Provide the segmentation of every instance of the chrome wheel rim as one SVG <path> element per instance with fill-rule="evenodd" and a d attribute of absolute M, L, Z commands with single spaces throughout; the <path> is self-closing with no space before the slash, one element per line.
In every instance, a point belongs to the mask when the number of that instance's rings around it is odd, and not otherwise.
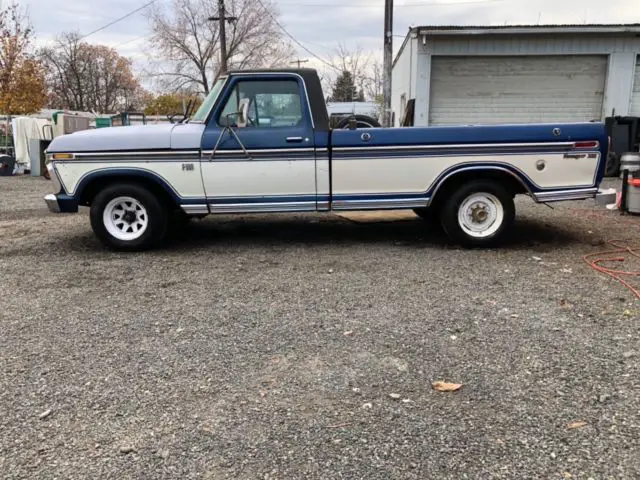
<path fill-rule="evenodd" d="M 109 202 L 104 211 L 103 216 L 103 223 L 108 233 L 115 238 L 122 241 L 131 241 L 139 239 L 146 231 L 148 227 L 149 221 L 147 212 L 144 206 L 137 199 L 130 197 L 117 197 Z"/>
<path fill-rule="evenodd" d="M 492 236 L 499 230 L 503 223 L 505 217 L 504 208 L 499 199 L 494 195 L 487 193 L 474 193 L 465 199 L 460 206 L 458 212 L 458 221 L 459 225 L 466 234 L 474 238 L 486 238 Z"/>

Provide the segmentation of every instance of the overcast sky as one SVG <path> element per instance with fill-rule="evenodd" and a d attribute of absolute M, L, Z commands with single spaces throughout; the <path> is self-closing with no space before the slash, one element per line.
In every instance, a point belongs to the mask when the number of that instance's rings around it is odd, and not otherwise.
<path fill-rule="evenodd" d="M 557 23 L 640 23 L 640 0 L 395 0 L 395 34 L 404 37 L 410 25 L 486 25 Z M 289 32 L 310 50 L 323 58 L 329 58 L 340 40 L 350 46 L 361 45 L 364 49 L 373 51 L 381 49 L 384 11 L 384 0 L 274 0 L 281 12 L 281 22 Z M 61 1 L 41 0 L 18 0 L 21 5 L 27 6 L 40 43 L 51 40 L 56 34 L 66 31 L 76 31 L 87 34 L 147 3 L 150 0 L 65 0 Z M 144 50 L 147 45 L 148 26 L 143 11 L 89 37 L 87 41 L 113 46 L 140 65 L 145 60 Z M 396 51 L 404 40 L 399 37 L 394 39 Z M 309 54 L 300 49 L 299 57 L 310 58 Z M 171 0 L 156 0 L 168 4 Z"/>

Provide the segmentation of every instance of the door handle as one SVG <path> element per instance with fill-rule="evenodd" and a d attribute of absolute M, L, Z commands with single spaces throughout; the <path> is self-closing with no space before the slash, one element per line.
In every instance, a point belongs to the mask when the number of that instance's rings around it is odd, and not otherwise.
<path fill-rule="evenodd" d="M 286 140 L 286 142 L 291 143 L 300 143 L 303 141 L 303 137 L 287 137 Z"/>

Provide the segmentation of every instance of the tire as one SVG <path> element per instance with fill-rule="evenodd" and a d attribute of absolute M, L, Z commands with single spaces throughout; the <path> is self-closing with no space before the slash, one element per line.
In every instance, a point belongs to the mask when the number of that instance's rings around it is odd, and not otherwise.
<path fill-rule="evenodd" d="M 355 118 L 357 125 L 357 129 L 364 128 L 380 128 L 381 124 L 377 120 L 372 117 L 365 115 L 353 115 L 346 118 L 339 122 L 336 128 L 339 129 L 349 129 L 349 122 L 350 118 Z"/>
<path fill-rule="evenodd" d="M 116 250 L 129 251 L 139 251 L 148 249 L 158 245 L 166 238 L 168 227 L 168 216 L 166 208 L 158 198 L 145 188 L 134 184 L 123 183 L 108 186 L 99 192 L 91 204 L 90 218 L 93 231 L 101 242 L 108 247 Z"/>
<path fill-rule="evenodd" d="M 515 218 L 515 208 L 513 195 L 495 181 L 489 180 L 475 180 L 460 186 L 444 201 L 441 211 L 441 225 L 451 240 L 465 247 L 488 247 L 498 245 L 504 238 L 505 234 L 510 228 Z"/>
<path fill-rule="evenodd" d="M 605 169 L 605 177 L 616 177 L 619 175 L 620 165 L 620 156 L 613 152 L 609 152 Z"/>

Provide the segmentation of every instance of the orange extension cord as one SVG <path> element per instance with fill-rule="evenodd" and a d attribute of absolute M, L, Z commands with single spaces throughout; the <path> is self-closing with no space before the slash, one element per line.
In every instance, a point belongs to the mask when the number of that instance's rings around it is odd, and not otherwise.
<path fill-rule="evenodd" d="M 624 245 L 622 241 L 614 240 L 606 242 L 614 248 L 614 250 L 605 251 L 588 254 L 583 256 L 583 260 L 594 269 L 599 272 L 609 276 L 628 289 L 640 300 L 640 290 L 629 282 L 625 277 L 640 277 L 640 271 L 632 271 L 613 269 L 602 264 L 612 262 L 623 263 L 629 259 L 623 255 L 630 255 L 640 259 L 639 247 L 633 247 Z M 574 210 L 582 216 L 595 217 L 614 219 L 612 216 L 608 215 L 604 212 L 597 214 L 595 210 Z M 618 217 L 614 220 L 618 223 L 627 223 L 640 230 L 640 224 L 630 219 L 623 217 Z"/>

